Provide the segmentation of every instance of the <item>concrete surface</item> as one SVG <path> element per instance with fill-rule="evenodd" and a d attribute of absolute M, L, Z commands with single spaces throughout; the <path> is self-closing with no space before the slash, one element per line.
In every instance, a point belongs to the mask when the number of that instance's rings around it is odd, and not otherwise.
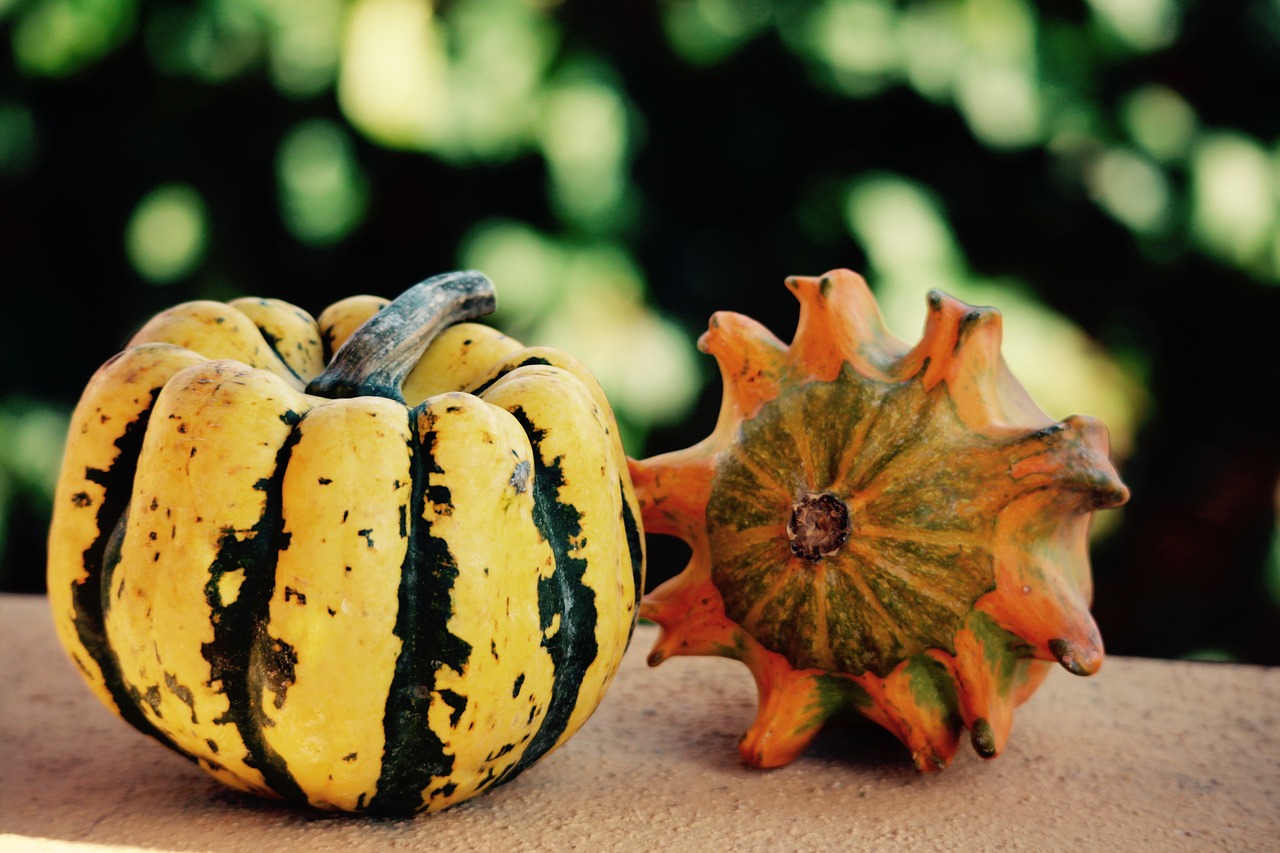
<path fill-rule="evenodd" d="M 416 850 L 646 850 L 1010 850 L 1049 851 L 1280 850 L 1280 668 L 1112 658 L 1089 680 L 1055 671 L 1034 699 L 1018 711 L 1008 751 L 987 763 L 965 750 L 944 773 L 919 776 L 898 743 L 868 726 L 829 732 L 795 764 L 763 773 L 738 761 L 735 741 L 753 717 L 755 693 L 746 668 L 725 660 L 679 658 L 649 670 L 643 661 L 656 629 L 642 625 L 614 686 L 596 715 L 566 746 L 511 783 L 444 813 L 399 820 L 336 816 L 260 802 L 224 789 L 196 768 L 128 727 L 98 705 L 56 643 L 44 599 L 0 595 L 0 851 L 117 849 L 235 851 Z"/>

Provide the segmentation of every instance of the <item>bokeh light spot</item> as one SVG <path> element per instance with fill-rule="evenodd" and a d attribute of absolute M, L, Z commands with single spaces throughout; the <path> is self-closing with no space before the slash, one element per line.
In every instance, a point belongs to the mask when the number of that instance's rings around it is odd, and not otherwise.
<path fill-rule="evenodd" d="M 141 277 L 154 284 L 167 284 L 190 274 L 202 260 L 207 241 L 208 219 L 203 199 L 195 189 L 185 184 L 167 184 L 156 188 L 138 203 L 126 227 L 125 247 L 128 258 Z"/>
<path fill-rule="evenodd" d="M 1161 161 L 1171 161 L 1185 156 L 1191 147 L 1197 129 L 1197 118 L 1191 106 L 1173 90 L 1161 85 L 1148 85 L 1135 90 L 1125 100 L 1122 106 L 1122 118 L 1132 140 L 1151 156 Z"/>
<path fill-rule="evenodd" d="M 1156 50 L 1169 44 L 1176 38 L 1178 29 L 1178 8 L 1172 0 L 1087 0 L 1097 18 L 1111 31 L 1133 49 L 1144 52 Z"/>
<path fill-rule="evenodd" d="M 662 22 L 669 45 L 686 61 L 699 65 L 710 65 L 722 61 L 761 32 L 770 20 L 772 4 L 766 0 L 679 0 L 662 4 Z"/>
<path fill-rule="evenodd" d="M 1242 268 L 1260 273 L 1264 266 L 1273 278 L 1277 274 L 1270 261 L 1272 239 L 1277 217 L 1276 183 L 1270 156 L 1253 140 L 1239 133 L 1220 132 L 1201 138 L 1192 156 L 1193 231 L 1209 251 Z"/>
<path fill-rule="evenodd" d="M 38 0 L 26 6 L 14 25 L 12 39 L 15 60 L 20 69 L 35 75 L 62 77 L 73 74 L 111 52 L 132 33 L 136 11 L 134 0 Z"/>
<path fill-rule="evenodd" d="M 300 241 L 317 247 L 338 243 L 351 233 L 363 219 L 367 208 L 367 181 L 356 161 L 353 142 L 347 132 L 333 121 L 312 118 L 292 128 L 281 143 L 277 157 L 277 174 L 281 211 L 286 227 Z"/>
<path fill-rule="evenodd" d="M 1088 172 L 1087 179 L 1092 194 L 1101 207 L 1117 220 L 1136 232 L 1149 233 L 1158 231 L 1168 224 L 1170 209 L 1170 189 L 1164 174 L 1147 159 L 1129 150 L 1117 148 L 1105 152 L 1095 160 Z"/>

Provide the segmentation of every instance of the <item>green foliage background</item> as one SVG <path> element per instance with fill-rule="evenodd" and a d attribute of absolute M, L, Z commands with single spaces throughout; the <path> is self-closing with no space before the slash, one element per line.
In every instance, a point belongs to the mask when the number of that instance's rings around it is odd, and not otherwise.
<path fill-rule="evenodd" d="M 1095 542 L 1096 614 L 1112 653 L 1280 662 L 1280 537 L 1276 536 L 1280 438 L 1270 411 L 1280 359 L 1272 326 L 1280 306 L 1280 0 L 622 0 L 606 3 L 541 0 L 0 0 L 0 354 L 0 590 L 41 591 L 45 532 L 66 419 L 86 379 L 151 314 L 183 299 L 279 296 L 314 312 L 356 291 L 392 295 L 435 271 L 477 265 L 495 277 L 503 306 L 494 321 L 529 342 L 570 346 L 599 374 L 616 403 L 634 456 L 687 446 L 712 428 L 719 382 L 692 342 L 714 309 L 744 311 L 789 339 L 797 313 L 781 279 L 845 266 L 867 274 L 899 336 L 914 340 L 929 287 L 1005 310 L 1009 360 L 1051 415 L 1103 414 L 1133 502 L 1102 519 Z M 652 541 L 652 583 L 681 568 L 679 545 Z"/>

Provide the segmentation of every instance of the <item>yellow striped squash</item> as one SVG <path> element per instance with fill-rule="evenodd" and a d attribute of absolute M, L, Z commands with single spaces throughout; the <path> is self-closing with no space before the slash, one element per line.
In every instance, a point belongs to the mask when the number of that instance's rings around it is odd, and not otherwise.
<path fill-rule="evenodd" d="M 237 789 L 332 809 L 387 814 L 440 810 L 510 779 L 566 740 L 595 709 L 616 670 L 635 623 L 645 564 L 638 509 L 613 415 L 598 385 L 579 362 L 557 349 L 527 348 L 489 327 L 466 321 L 493 309 L 489 279 L 468 271 L 429 278 L 394 301 L 353 296 L 315 318 L 277 299 L 185 303 L 156 316 L 92 377 L 73 415 L 49 536 L 48 589 L 59 638 L 98 697 L 127 721 Z"/>

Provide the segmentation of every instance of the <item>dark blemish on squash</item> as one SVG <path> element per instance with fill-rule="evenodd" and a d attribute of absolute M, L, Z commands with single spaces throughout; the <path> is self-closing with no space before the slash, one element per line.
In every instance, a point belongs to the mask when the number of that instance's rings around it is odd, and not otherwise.
<path fill-rule="evenodd" d="M 331 617 L 336 616 L 336 611 L 332 608 L 326 608 L 326 609 L 328 613 Z"/>
<path fill-rule="evenodd" d="M 164 673 L 164 682 L 169 691 L 187 706 L 190 710 L 192 724 L 199 724 L 196 713 L 194 696 L 191 690 L 178 682 L 175 675 L 171 673 Z"/>
<path fill-rule="evenodd" d="M 525 674 L 521 673 L 515 680 L 513 685 L 512 698 L 518 697 L 525 680 Z"/>
<path fill-rule="evenodd" d="M 499 656 L 495 641 L 491 640 L 491 653 L 495 661 L 499 661 Z"/>
<path fill-rule="evenodd" d="M 154 511 L 158 508 L 159 504 L 158 503 L 158 499 L 153 497 L 153 499 L 150 505 L 150 510 Z"/>
<path fill-rule="evenodd" d="M 192 447 L 189 454 L 189 458 L 191 458 L 195 456 L 197 452 L 197 448 L 196 447 Z"/>
<path fill-rule="evenodd" d="M 157 539 L 157 533 L 154 531 L 150 531 L 148 535 L 149 540 L 154 541 Z"/>
<path fill-rule="evenodd" d="M 332 483 L 332 479 L 324 477 L 320 477 L 318 480 L 318 485 L 328 485 Z"/>
<path fill-rule="evenodd" d="M 400 538 L 407 538 L 407 515 L 408 507 L 402 503 L 399 507 L 399 534 Z"/>
<path fill-rule="evenodd" d="M 178 426 L 177 431 L 180 434 L 186 434 L 188 430 L 187 429 L 187 424 L 184 422 Z"/>
<path fill-rule="evenodd" d="M 368 548 L 374 548 L 375 544 L 372 536 L 373 528 L 365 528 L 357 531 L 357 535 L 364 537 Z"/>
<path fill-rule="evenodd" d="M 511 477 L 509 483 L 519 495 L 527 491 L 531 466 L 529 460 L 521 460 L 517 464 Z"/>
<path fill-rule="evenodd" d="M 355 761 L 358 757 L 358 753 L 353 752 L 343 756 L 342 760 L 349 763 Z"/>
<path fill-rule="evenodd" d="M 75 506 L 83 508 L 92 505 L 92 499 L 86 492 L 82 491 L 76 493 L 71 497 L 71 501 Z"/>
<path fill-rule="evenodd" d="M 160 710 L 161 698 L 158 685 L 150 685 L 140 698 L 144 702 L 151 708 L 156 717 L 163 718 L 163 714 Z"/>
<path fill-rule="evenodd" d="M 216 755 L 219 751 L 219 747 L 216 741 L 212 739 L 206 739 L 206 743 L 211 751 Z"/>
<path fill-rule="evenodd" d="M 348 565 L 344 567 L 345 572 L 350 572 L 352 571 L 352 567 Z"/>
<path fill-rule="evenodd" d="M 439 788 L 432 791 L 432 796 L 437 796 L 448 797 L 453 795 L 457 788 L 457 784 L 451 781 L 447 783 Z"/>
<path fill-rule="evenodd" d="M 467 707 L 468 701 L 467 697 L 448 689 L 443 689 L 438 692 L 440 697 L 451 709 L 450 718 L 450 728 L 456 728 L 460 722 L 461 718 Z"/>
<path fill-rule="evenodd" d="M 832 286 L 832 282 L 830 278 L 825 276 L 819 281 L 819 291 L 821 296 L 825 298 L 828 296 Z"/>
<path fill-rule="evenodd" d="M 341 523 L 345 523 L 348 519 L 349 515 L 349 511 L 344 510 L 343 515 L 341 521 Z"/>
<path fill-rule="evenodd" d="M 296 683 L 296 665 L 298 660 L 296 650 L 290 645 L 279 639 L 273 639 L 261 662 L 264 686 L 274 694 L 273 706 L 278 710 L 284 707 L 287 690 Z"/>
<path fill-rule="evenodd" d="M 284 602 L 290 602 L 291 598 L 296 599 L 298 604 L 305 606 L 306 602 L 306 595 L 290 587 L 286 586 L 284 590 Z"/>

